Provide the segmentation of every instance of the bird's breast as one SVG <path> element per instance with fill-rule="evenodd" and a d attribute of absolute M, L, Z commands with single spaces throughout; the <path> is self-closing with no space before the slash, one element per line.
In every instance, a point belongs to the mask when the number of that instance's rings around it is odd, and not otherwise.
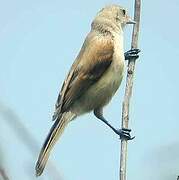
<path fill-rule="evenodd" d="M 104 105 L 108 104 L 111 99 L 119 87 L 121 83 L 123 76 L 124 66 L 124 62 L 123 57 L 121 58 L 123 59 L 114 57 L 112 63 L 109 68 L 95 84 L 90 87 L 80 99 L 76 105 L 77 111 L 80 114 L 82 114 L 90 111 L 96 108 L 106 106 Z"/>
<path fill-rule="evenodd" d="M 124 59 L 123 44 L 118 42 L 114 49 L 114 52 L 112 62 L 108 69 L 106 70 L 99 80 L 90 87 L 78 101 L 75 105 L 75 110 L 76 108 L 79 115 L 90 111 L 96 108 L 102 107 L 109 103 L 109 102 L 119 87 L 121 83 L 123 77 L 124 67 Z"/>

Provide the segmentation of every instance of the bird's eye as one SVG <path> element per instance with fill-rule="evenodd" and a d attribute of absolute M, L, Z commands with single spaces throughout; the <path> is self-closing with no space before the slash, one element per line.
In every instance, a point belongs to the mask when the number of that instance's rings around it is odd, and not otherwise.
<path fill-rule="evenodd" d="M 122 12 L 125 17 L 126 14 L 126 10 L 124 9 L 123 8 Z"/>

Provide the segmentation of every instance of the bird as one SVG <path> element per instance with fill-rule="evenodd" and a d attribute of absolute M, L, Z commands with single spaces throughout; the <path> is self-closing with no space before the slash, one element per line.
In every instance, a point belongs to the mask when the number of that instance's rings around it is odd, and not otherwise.
<path fill-rule="evenodd" d="M 52 119 L 55 121 L 51 128 L 49 133 L 41 149 L 35 168 L 36 172 L 36 176 L 40 176 L 44 169 L 52 149 L 69 122 L 86 113 L 93 111 L 94 115 L 110 127 L 117 134 L 125 138 L 131 139 L 128 129 L 116 129 L 103 117 L 103 108 L 109 103 L 119 87 L 123 78 L 125 64 L 125 60 L 128 60 L 133 57 L 138 58 L 139 49 L 132 49 L 125 53 L 124 54 L 123 39 L 123 31 L 126 24 L 135 24 L 128 14 L 128 10 L 119 5 L 107 5 L 98 12 L 91 24 L 91 29 L 86 38 L 82 46 L 80 51 L 71 67 L 71 68 L 63 84 L 55 105 L 55 111 Z"/>

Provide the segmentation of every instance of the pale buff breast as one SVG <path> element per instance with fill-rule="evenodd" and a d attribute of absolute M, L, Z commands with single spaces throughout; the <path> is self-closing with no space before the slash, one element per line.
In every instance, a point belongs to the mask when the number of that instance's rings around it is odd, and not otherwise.
<path fill-rule="evenodd" d="M 109 68 L 98 81 L 98 82 L 91 86 L 83 96 L 74 104 L 75 110 L 76 111 L 78 115 L 91 111 L 96 108 L 106 106 L 104 105 L 108 104 L 111 99 L 119 87 L 121 83 L 123 77 L 124 67 L 124 60 L 123 43 L 119 44 L 119 42 L 123 42 L 120 40 L 122 39 L 116 38 L 116 45 L 114 51 L 113 59 L 112 63 Z"/>

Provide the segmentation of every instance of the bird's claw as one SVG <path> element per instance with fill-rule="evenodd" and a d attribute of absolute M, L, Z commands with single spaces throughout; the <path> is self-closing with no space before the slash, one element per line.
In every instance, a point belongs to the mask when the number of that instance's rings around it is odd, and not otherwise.
<path fill-rule="evenodd" d="M 118 128 L 117 133 L 120 137 L 120 139 L 131 140 L 135 138 L 135 136 L 131 137 L 130 133 L 131 131 L 131 129 L 121 128 L 123 129 L 119 129 Z"/>
<path fill-rule="evenodd" d="M 124 53 L 125 59 L 125 60 L 136 59 L 140 56 L 138 54 L 140 51 L 140 49 L 132 49 Z"/>

